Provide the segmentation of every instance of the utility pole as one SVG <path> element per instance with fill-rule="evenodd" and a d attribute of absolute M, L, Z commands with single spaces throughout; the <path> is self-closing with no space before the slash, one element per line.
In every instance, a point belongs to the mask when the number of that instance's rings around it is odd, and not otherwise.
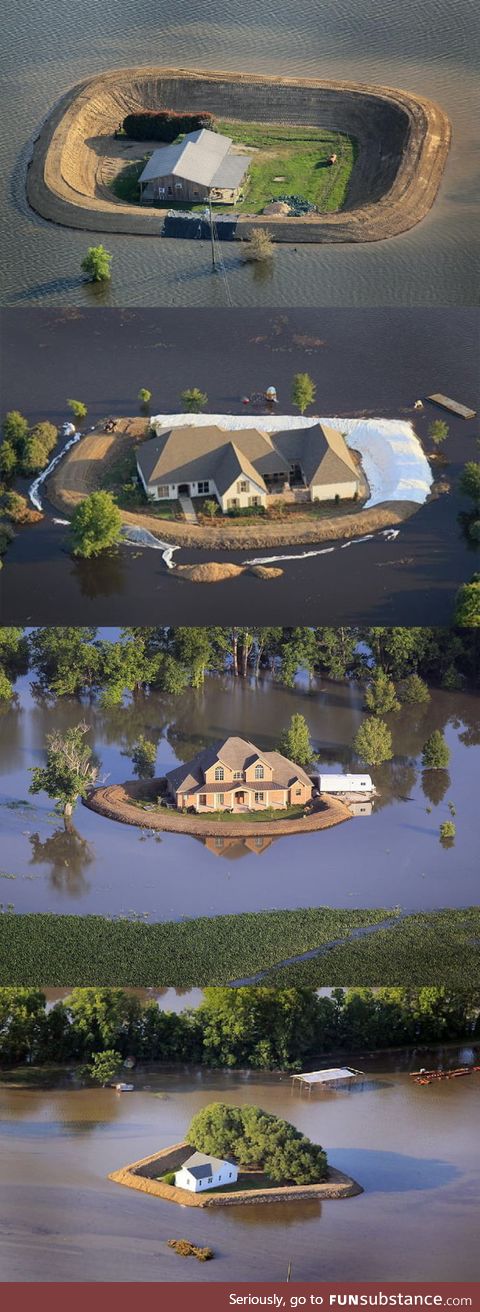
<path fill-rule="evenodd" d="M 289 1261 L 287 1271 L 286 1281 L 289 1282 L 291 1281 L 291 1277 L 292 1265 L 291 1261 Z"/>
<path fill-rule="evenodd" d="M 212 267 L 214 270 L 216 267 L 216 258 L 215 241 L 213 223 L 212 206 L 211 197 L 211 193 L 209 192 L 208 200 L 209 206 L 210 235 L 211 239 L 211 245 Z"/>

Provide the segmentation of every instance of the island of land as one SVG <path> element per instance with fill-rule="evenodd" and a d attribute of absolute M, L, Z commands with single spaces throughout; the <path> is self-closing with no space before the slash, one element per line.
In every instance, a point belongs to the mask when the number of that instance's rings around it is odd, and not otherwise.
<path fill-rule="evenodd" d="M 309 1199 L 318 1201 L 353 1197 L 363 1193 L 362 1187 L 348 1175 L 332 1167 L 328 1167 L 328 1175 L 326 1179 L 317 1183 L 296 1185 L 291 1183 L 278 1185 L 266 1180 L 262 1170 L 246 1169 L 240 1171 L 236 1185 L 216 1188 L 214 1192 L 191 1193 L 184 1189 L 168 1183 L 162 1178 L 166 1173 L 179 1171 L 194 1151 L 194 1147 L 189 1143 L 182 1141 L 109 1174 L 108 1178 L 114 1182 L 182 1206 L 206 1208 L 228 1206 L 304 1201 Z"/>
<path fill-rule="evenodd" d="M 89 231 L 158 235 L 164 230 L 163 210 L 132 203 L 146 154 L 157 142 L 132 143 L 118 131 L 127 114 L 162 109 L 214 114 L 236 148 L 253 150 L 250 182 L 235 208 L 231 237 L 247 240 L 255 229 L 268 229 L 274 240 L 291 243 L 380 241 L 408 230 L 426 215 L 437 195 L 448 153 L 451 133 L 447 115 L 432 101 L 389 87 L 312 79 L 290 79 L 259 75 L 152 67 L 111 70 L 74 86 L 49 113 L 34 141 L 27 176 L 27 195 L 31 207 L 49 221 Z M 312 198 L 317 208 L 305 213 L 257 213 L 266 198 L 275 201 L 286 189 Z M 333 154 L 336 167 L 323 169 Z"/>

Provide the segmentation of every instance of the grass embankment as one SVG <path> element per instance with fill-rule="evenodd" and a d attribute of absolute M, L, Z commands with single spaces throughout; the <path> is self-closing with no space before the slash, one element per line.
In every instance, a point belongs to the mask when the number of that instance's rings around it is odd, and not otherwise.
<path fill-rule="evenodd" d="M 231 822 L 232 820 L 247 823 L 263 823 L 273 821 L 281 821 L 301 818 L 305 813 L 305 805 L 293 805 L 283 808 L 266 807 L 259 811 L 234 812 L 227 810 L 210 811 L 204 813 L 195 811 L 195 819 L 208 821 Z M 162 812 L 162 806 L 156 807 L 146 800 L 139 800 L 131 803 L 142 810 Z"/>
<path fill-rule="evenodd" d="M 466 989 L 477 983 L 480 961 L 480 907 L 414 914 L 397 923 L 395 912 L 382 909 L 342 910 L 319 908 L 251 913 L 149 925 L 135 921 L 47 914 L 14 915 L 6 913 L 0 917 L 0 985 L 42 987 L 47 979 L 50 986 L 168 986 L 184 988 L 213 984 L 224 985 L 268 970 L 265 983 L 283 985 L 306 983 L 317 986 L 350 985 L 419 986 L 432 984 Z M 345 939 L 358 927 L 380 924 L 391 917 L 393 928 L 325 950 L 332 940 Z M 279 962 L 323 945 L 325 954 L 306 963 L 279 968 Z"/>
<path fill-rule="evenodd" d="M 218 131 L 232 138 L 233 142 L 254 152 L 244 190 L 244 198 L 233 206 L 217 204 L 215 212 L 260 213 L 272 199 L 282 195 L 300 196 L 314 205 L 323 213 L 339 211 L 345 204 L 349 182 L 356 155 L 356 144 L 353 138 L 345 134 L 313 127 L 223 120 L 217 123 Z M 140 203 L 139 177 L 149 156 L 143 154 L 139 160 L 125 166 L 112 181 L 111 189 L 118 198 L 129 203 Z M 181 204 L 171 198 L 162 207 L 196 211 L 204 209 L 205 204 Z M 337 154 L 337 163 L 330 167 L 327 162 L 332 152 Z"/>

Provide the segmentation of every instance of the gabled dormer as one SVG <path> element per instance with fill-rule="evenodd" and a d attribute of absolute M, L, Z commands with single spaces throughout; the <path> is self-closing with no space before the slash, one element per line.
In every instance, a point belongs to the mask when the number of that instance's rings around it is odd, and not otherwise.
<path fill-rule="evenodd" d="M 220 756 L 204 771 L 204 778 L 205 784 L 214 784 L 231 783 L 234 779 L 234 770 L 224 762 Z"/>
<path fill-rule="evenodd" d="M 245 782 L 255 784 L 259 784 L 272 781 L 273 777 L 273 768 L 262 756 L 258 755 L 247 764 L 245 771 Z"/>

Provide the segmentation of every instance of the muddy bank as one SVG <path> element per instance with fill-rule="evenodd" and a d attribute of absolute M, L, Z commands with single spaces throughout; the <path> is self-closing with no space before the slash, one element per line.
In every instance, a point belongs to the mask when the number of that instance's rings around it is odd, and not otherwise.
<path fill-rule="evenodd" d="M 363 1192 L 363 1188 L 354 1180 L 340 1171 L 330 1167 L 327 1181 L 309 1185 L 288 1185 L 269 1188 L 232 1191 L 228 1194 L 219 1192 L 192 1194 L 155 1178 L 159 1174 L 178 1170 L 195 1149 L 184 1141 L 109 1174 L 108 1178 L 114 1182 L 183 1206 L 196 1207 L 212 1207 L 298 1201 L 309 1199 L 318 1201 L 356 1196 Z"/>
<path fill-rule="evenodd" d="M 122 511 L 123 523 L 135 526 L 140 525 L 167 543 L 188 548 L 224 550 L 246 550 L 347 539 L 398 525 L 411 516 L 419 508 L 413 501 L 397 501 L 374 506 L 370 510 L 346 509 L 340 505 L 338 511 L 324 517 L 296 514 L 286 521 L 244 525 L 232 521 L 219 525 L 187 524 L 181 521 L 163 519 L 148 510 Z M 107 434 L 100 428 L 86 436 L 68 452 L 48 481 L 48 495 L 53 507 L 68 517 L 84 497 L 103 487 L 115 464 L 135 446 L 144 434 L 146 421 L 120 419 L 115 434 Z"/>
<path fill-rule="evenodd" d="M 242 820 L 222 821 L 182 813 L 164 808 L 153 811 L 143 811 L 134 803 L 150 799 L 155 802 L 162 789 L 163 779 L 143 781 L 128 781 L 122 784 L 96 788 L 84 801 L 84 805 L 110 819 L 152 830 L 170 831 L 204 837 L 217 836 L 257 837 L 280 836 L 309 832 L 329 828 L 351 818 L 352 814 L 344 803 L 333 797 L 322 795 L 320 808 L 304 818 L 276 820 L 267 822 Z"/>
<path fill-rule="evenodd" d="M 450 145 L 450 123 L 441 108 L 433 102 L 393 88 L 342 82 L 284 78 L 221 72 L 196 73 L 188 70 L 153 67 L 109 71 L 74 86 L 49 113 L 34 143 L 27 175 L 27 196 L 31 207 L 47 220 L 88 231 L 157 235 L 163 230 L 164 214 L 109 197 L 101 169 L 115 130 L 129 112 L 166 106 L 194 111 L 207 108 L 216 115 L 245 121 L 284 122 L 345 132 L 356 138 L 358 153 L 344 210 L 336 213 L 297 218 L 242 216 L 237 225 L 236 239 L 246 239 L 253 228 L 268 226 L 275 241 L 295 243 L 378 241 L 404 232 L 419 222 L 431 208 L 439 188 Z"/>

